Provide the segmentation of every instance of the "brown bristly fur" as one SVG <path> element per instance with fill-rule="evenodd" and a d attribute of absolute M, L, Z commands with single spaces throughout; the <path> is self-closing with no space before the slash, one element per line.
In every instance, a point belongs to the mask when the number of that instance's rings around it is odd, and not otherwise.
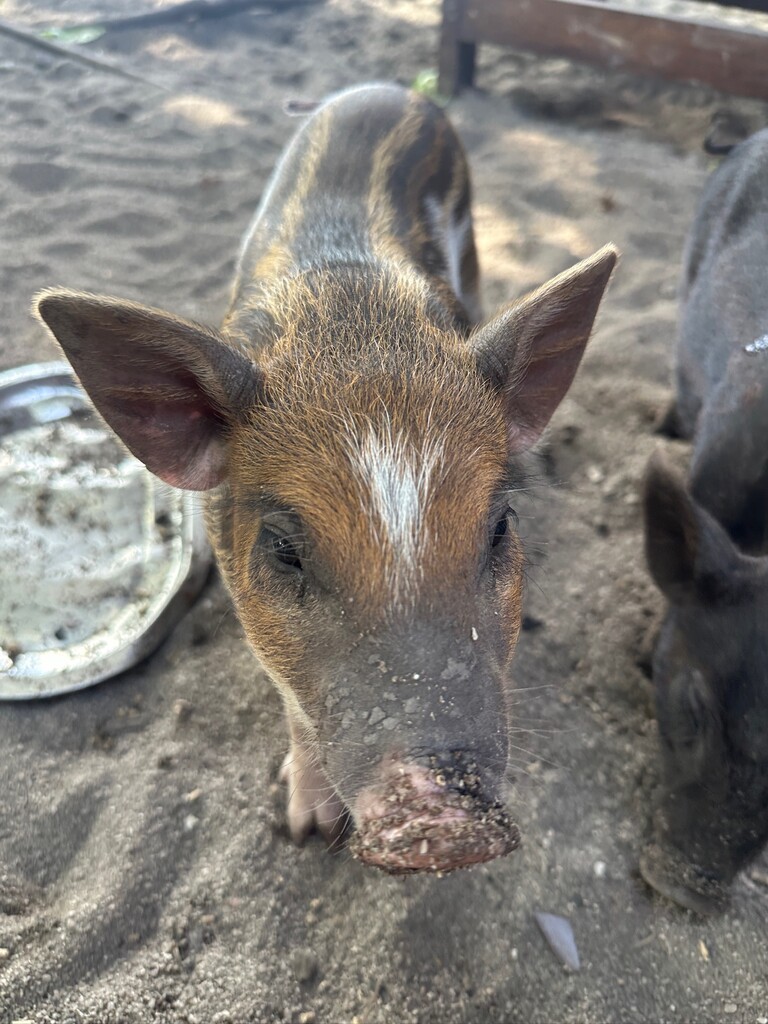
<path fill-rule="evenodd" d="M 219 332 L 131 303 L 63 291 L 43 293 L 37 310 L 63 347 L 98 409 L 138 458 L 169 484 L 205 491 L 210 539 L 249 641 L 280 690 L 288 713 L 292 748 L 281 775 L 289 785 L 289 824 L 297 840 L 313 825 L 334 836 L 345 804 L 364 821 L 381 802 L 374 791 L 392 778 L 393 761 L 408 771 L 414 802 L 403 809 L 418 820 L 436 763 L 455 754 L 473 778 L 479 816 L 494 802 L 508 755 L 510 707 L 507 671 L 520 629 L 524 557 L 509 509 L 513 491 L 524 483 L 518 458 L 537 440 L 574 376 L 617 254 L 608 246 L 481 327 L 468 167 L 460 143 L 444 113 L 424 98 L 397 87 L 371 86 L 347 91 L 319 107 L 291 142 L 268 186 L 242 249 L 229 312 Z M 445 865 L 460 866 L 463 849 L 451 816 L 436 811 L 430 826 L 442 836 Z M 402 860 L 384 837 L 384 867 L 422 870 L 421 840 Z M 464 824 L 476 829 L 467 864 L 483 858 L 483 819 Z M 506 840 L 492 849 L 512 850 L 517 829 L 509 824 Z"/>

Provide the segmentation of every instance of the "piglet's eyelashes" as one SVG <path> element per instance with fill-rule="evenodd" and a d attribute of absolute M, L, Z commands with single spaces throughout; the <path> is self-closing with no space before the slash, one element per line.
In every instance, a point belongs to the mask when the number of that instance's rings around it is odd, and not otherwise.
<path fill-rule="evenodd" d="M 510 548 L 508 543 L 511 530 L 516 530 L 518 523 L 518 516 L 516 512 L 511 506 L 507 506 L 499 515 L 498 509 L 492 514 L 489 529 L 489 541 L 488 556 L 492 562 L 497 563 L 499 558 L 503 559 L 504 553 Z"/>
<path fill-rule="evenodd" d="M 497 522 L 491 538 L 491 546 L 496 547 L 500 544 L 503 538 L 507 534 L 508 528 L 508 517 L 506 513 Z"/>
<path fill-rule="evenodd" d="M 518 513 L 511 507 L 507 507 L 504 512 L 496 521 L 491 530 L 491 547 L 497 547 L 502 541 L 509 531 L 510 524 L 516 529 L 519 522 Z"/>
<path fill-rule="evenodd" d="M 303 572 L 304 540 L 302 534 L 285 532 L 280 527 L 266 522 L 262 527 L 257 542 L 257 546 L 272 568 L 277 571 L 286 574 L 297 574 Z"/>

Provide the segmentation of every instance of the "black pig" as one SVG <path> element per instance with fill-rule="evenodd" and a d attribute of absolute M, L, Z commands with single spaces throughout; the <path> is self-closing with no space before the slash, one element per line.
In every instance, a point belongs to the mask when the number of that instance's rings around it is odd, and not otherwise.
<path fill-rule="evenodd" d="M 768 133 L 766 129 L 735 148 L 713 175 L 704 192 L 686 249 L 682 294 L 682 320 L 677 352 L 677 388 L 674 419 L 679 435 L 694 440 L 689 488 L 657 455 L 652 458 L 644 483 L 645 542 L 649 571 L 669 602 L 654 656 L 653 672 L 664 765 L 664 793 L 655 820 L 656 841 L 644 851 L 640 869 L 650 885 L 685 906 L 703 913 L 723 907 L 731 880 L 768 842 Z"/>

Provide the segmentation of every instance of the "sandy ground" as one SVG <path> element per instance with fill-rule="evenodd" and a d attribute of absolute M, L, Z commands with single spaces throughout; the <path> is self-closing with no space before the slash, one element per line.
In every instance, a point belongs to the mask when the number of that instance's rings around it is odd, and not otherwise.
<path fill-rule="evenodd" d="M 612 239 L 625 253 L 578 381 L 553 422 L 539 477 L 522 520 L 531 566 L 527 621 L 514 672 L 519 691 L 514 775 L 524 847 L 505 861 L 441 879 L 392 880 L 312 841 L 300 850 L 289 844 L 276 772 L 287 743 L 277 697 L 248 652 L 221 585 L 214 579 L 192 612 L 150 661 L 103 686 L 48 703 L 0 706 L 0 1021 L 111 1024 L 141 1022 L 359 1022 L 745 1022 L 768 1019 L 768 858 L 739 879 L 724 917 L 703 921 L 651 895 L 637 875 L 656 777 L 656 735 L 646 658 L 661 603 L 642 566 L 637 490 L 644 463 L 655 445 L 654 422 L 667 400 L 680 248 L 709 163 L 699 147 L 714 109 L 725 104 L 758 125 L 767 121 L 765 108 L 687 88 L 487 50 L 482 55 L 478 89 L 450 108 L 475 168 L 477 229 L 489 308 L 514 297 Z M 277 155 L 296 125 L 280 111 L 285 97 L 319 97 L 346 84 L 382 78 L 407 82 L 435 61 L 438 2 L 332 1 L 279 14 L 249 13 L 216 23 L 113 35 L 92 48 L 162 87 L 120 80 L 0 39 L 2 126 L 0 201 L 2 367 L 56 356 L 28 311 L 30 296 L 40 286 L 58 284 L 120 294 L 214 323 L 224 312 L 237 245 Z M 74 22 L 105 8 L 98 0 L 5 1 L 2 16 L 24 25 Z M 583 969 L 567 974 L 546 946 L 533 920 L 537 909 L 567 915 L 573 923 Z M 683 463 L 685 446 L 666 442 Z"/>

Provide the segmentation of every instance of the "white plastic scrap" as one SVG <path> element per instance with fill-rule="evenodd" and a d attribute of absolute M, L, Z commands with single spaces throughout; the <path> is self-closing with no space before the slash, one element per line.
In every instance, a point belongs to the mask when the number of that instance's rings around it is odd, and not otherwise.
<path fill-rule="evenodd" d="M 571 924 L 568 919 L 558 915 L 544 912 L 536 912 L 534 916 L 538 925 L 551 949 L 562 963 L 570 970 L 577 972 L 580 968 L 580 961 Z"/>

